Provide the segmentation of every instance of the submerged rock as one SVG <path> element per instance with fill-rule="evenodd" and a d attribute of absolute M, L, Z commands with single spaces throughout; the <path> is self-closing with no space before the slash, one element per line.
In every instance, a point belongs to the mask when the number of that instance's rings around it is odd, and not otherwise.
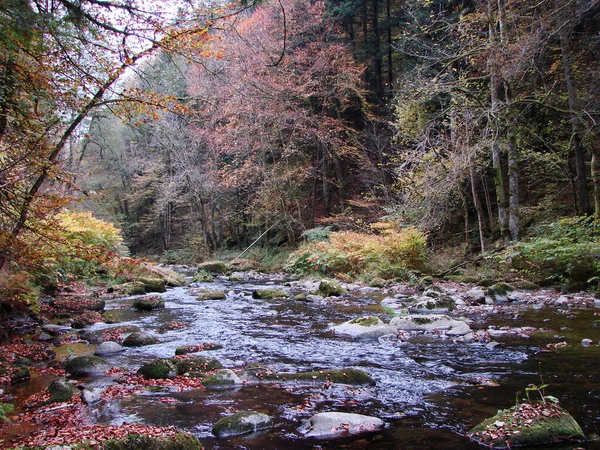
<path fill-rule="evenodd" d="M 271 417 L 264 413 L 249 411 L 244 412 L 240 412 L 221 419 L 213 426 L 212 431 L 215 436 L 220 438 L 225 437 L 236 436 L 253 433 L 270 429 L 274 425 Z"/>
<path fill-rule="evenodd" d="M 375 385 L 375 381 L 367 374 L 361 370 L 353 369 L 340 369 L 336 370 L 326 370 L 292 373 L 266 373 L 261 376 L 266 380 L 291 381 L 299 381 L 325 383 L 335 383 L 351 385 Z"/>
<path fill-rule="evenodd" d="M 547 402 L 545 403 L 524 403 L 505 410 L 501 410 L 494 416 L 486 420 L 469 431 L 468 435 L 471 439 L 494 449 L 502 449 L 523 446 L 547 445 L 552 443 L 584 440 L 585 436 L 579 425 L 570 414 L 556 404 Z"/>
<path fill-rule="evenodd" d="M 89 387 L 84 389 L 81 393 L 82 400 L 85 404 L 89 405 L 93 405 L 100 402 L 102 399 L 102 395 L 105 391 L 105 388 L 97 387 Z"/>
<path fill-rule="evenodd" d="M 395 317 L 390 321 L 390 325 L 400 330 L 407 331 L 425 331 L 430 332 L 436 330 L 442 331 L 446 330 L 446 334 L 452 336 L 462 336 L 470 333 L 470 327 L 464 321 L 453 319 L 444 315 L 431 314 L 429 315 L 415 315 L 403 317 Z"/>
<path fill-rule="evenodd" d="M 380 429 L 384 426 L 384 422 L 379 418 L 358 414 L 338 412 L 325 412 L 316 414 L 302 424 L 298 431 L 308 438 L 331 438 L 357 434 L 376 431 Z"/>
<path fill-rule="evenodd" d="M 376 339 L 382 336 L 395 333 L 396 329 L 387 325 L 379 318 L 372 316 L 365 316 L 345 322 L 340 325 L 333 327 L 333 331 L 337 334 L 351 337 L 354 339 Z"/>

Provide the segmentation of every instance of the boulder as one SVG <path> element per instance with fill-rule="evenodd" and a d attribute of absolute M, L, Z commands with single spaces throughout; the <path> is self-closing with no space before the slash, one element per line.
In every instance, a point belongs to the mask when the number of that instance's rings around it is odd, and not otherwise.
<path fill-rule="evenodd" d="M 338 282 L 329 280 L 322 280 L 319 284 L 316 294 L 320 295 L 324 297 L 337 296 L 347 293 L 347 290 L 342 287 Z"/>
<path fill-rule="evenodd" d="M 384 422 L 378 418 L 364 415 L 340 412 L 326 412 L 316 414 L 302 424 L 298 431 L 306 437 L 313 438 L 324 438 L 326 439 L 375 431 L 384 427 Z"/>
<path fill-rule="evenodd" d="M 138 281 L 135 281 L 113 286 L 112 289 L 123 292 L 125 295 L 130 296 L 137 295 L 141 295 L 146 293 L 145 287 L 143 283 Z"/>
<path fill-rule="evenodd" d="M 252 297 L 256 299 L 263 299 L 267 300 L 277 298 L 285 298 L 289 297 L 289 294 L 282 290 L 278 289 L 262 289 L 260 290 L 256 290 L 252 292 Z"/>
<path fill-rule="evenodd" d="M 290 381 L 295 381 L 315 383 L 334 383 L 350 385 L 375 385 L 375 381 L 367 374 L 361 370 L 353 369 L 339 369 L 335 370 L 324 370 L 304 372 L 294 373 L 287 373 L 283 372 L 279 373 L 265 372 L 260 377 L 265 380 Z"/>
<path fill-rule="evenodd" d="M 97 387 L 86 387 L 81 393 L 82 400 L 84 404 L 91 405 L 98 403 L 102 400 L 102 395 L 105 391 L 105 388 Z"/>
<path fill-rule="evenodd" d="M 226 274 L 229 270 L 229 269 L 226 263 L 222 261 L 207 261 L 198 265 L 198 271 L 204 270 L 205 271 L 216 274 Z"/>
<path fill-rule="evenodd" d="M 470 328 L 464 321 L 453 319 L 445 315 L 429 314 L 431 315 L 416 315 L 392 318 L 389 324 L 398 330 L 407 331 L 425 331 L 430 332 L 436 330 L 446 330 L 446 334 L 453 336 L 459 336 L 467 334 L 470 332 Z"/>
<path fill-rule="evenodd" d="M 202 351 L 217 350 L 223 348 L 223 346 L 219 344 L 211 343 L 202 343 L 202 344 L 177 347 L 175 351 L 175 355 L 183 355 L 191 353 L 194 353 Z"/>
<path fill-rule="evenodd" d="M 136 281 L 143 283 L 145 292 L 148 293 L 153 292 L 157 292 L 161 293 L 166 291 L 166 282 L 162 278 L 144 277 L 140 277 Z"/>
<path fill-rule="evenodd" d="M 128 347 L 137 347 L 156 344 L 160 341 L 155 337 L 147 333 L 143 332 L 135 332 L 130 334 L 125 338 L 123 342 L 123 346 Z"/>
<path fill-rule="evenodd" d="M 382 336 L 396 333 L 396 329 L 387 325 L 379 318 L 372 316 L 365 316 L 345 322 L 340 325 L 333 327 L 333 331 L 337 334 L 350 337 L 354 339 L 376 339 Z"/>
<path fill-rule="evenodd" d="M 445 295 L 437 295 L 434 297 L 423 295 L 425 296 L 418 297 L 415 302 L 408 306 L 409 313 L 440 313 L 452 311 L 456 308 L 456 304 L 452 297 Z"/>
<path fill-rule="evenodd" d="M 224 291 L 220 290 L 206 290 L 202 292 L 200 292 L 197 296 L 197 300 L 217 300 L 226 299 L 226 294 Z"/>
<path fill-rule="evenodd" d="M 30 380 L 30 372 L 29 368 L 25 365 L 21 364 L 16 364 L 12 366 L 10 372 L 10 376 L 11 384 L 15 384 L 20 382 Z"/>
<path fill-rule="evenodd" d="M 514 290 L 514 288 L 506 283 L 496 283 L 488 288 L 486 292 L 486 297 L 493 302 L 509 302 L 508 293 Z"/>
<path fill-rule="evenodd" d="M 102 448 L 105 450 L 201 450 L 204 448 L 199 440 L 194 435 L 187 433 L 181 432 L 175 435 L 155 436 L 151 436 L 135 434 L 130 434 L 120 439 L 113 439 L 102 442 Z"/>
<path fill-rule="evenodd" d="M 191 375 L 200 376 L 213 370 L 223 368 L 221 363 L 216 359 L 207 357 L 195 356 L 189 357 L 188 355 L 171 358 L 176 367 L 179 375 L 189 374 Z"/>
<path fill-rule="evenodd" d="M 198 270 L 198 271 L 194 276 L 192 280 L 192 282 L 196 282 L 200 283 L 205 282 L 210 282 L 214 281 L 214 277 L 213 276 L 209 271 L 205 270 Z"/>
<path fill-rule="evenodd" d="M 139 311 L 150 311 L 166 307 L 164 301 L 160 296 L 156 295 L 150 295 L 137 298 L 132 302 L 132 307 Z"/>
<path fill-rule="evenodd" d="M 271 417 L 263 413 L 251 411 L 247 411 L 245 412 L 239 412 L 230 416 L 221 419 L 213 426 L 212 431 L 215 436 L 221 438 L 225 437 L 236 436 L 254 433 L 267 430 L 273 427 L 273 422 Z"/>
<path fill-rule="evenodd" d="M 241 385 L 242 381 L 235 372 L 229 369 L 218 369 L 211 374 L 206 377 L 202 380 L 202 384 L 207 388 L 212 389 L 221 389 L 234 388 Z"/>
<path fill-rule="evenodd" d="M 158 359 L 153 361 L 146 363 L 138 369 L 137 374 L 143 376 L 147 379 L 171 379 L 175 378 L 178 374 L 178 370 L 176 366 L 171 359 Z"/>
<path fill-rule="evenodd" d="M 494 449 L 500 449 L 518 447 L 547 445 L 560 442 L 577 441 L 585 440 L 585 436 L 579 425 L 570 414 L 556 404 L 551 402 L 523 403 L 505 410 L 501 410 L 494 416 L 479 424 L 469 431 L 468 436 L 473 440 Z"/>
<path fill-rule="evenodd" d="M 125 350 L 125 348 L 116 342 L 112 341 L 105 341 L 98 345 L 98 346 L 93 354 L 97 356 L 101 356 L 113 354 L 121 352 Z"/>
<path fill-rule="evenodd" d="M 65 371 L 74 376 L 92 376 L 103 375 L 106 371 L 110 369 L 110 365 L 100 358 L 96 356 L 77 356 L 67 361 L 65 365 Z"/>
<path fill-rule="evenodd" d="M 60 378 L 55 380 L 48 386 L 47 391 L 51 396 L 47 403 L 59 403 L 66 402 L 70 400 L 74 394 L 79 392 L 77 388 L 72 384 L 63 378 Z"/>
<path fill-rule="evenodd" d="M 478 303 L 484 303 L 485 301 L 485 291 L 482 289 L 478 288 L 474 288 L 462 294 L 467 301 Z"/>

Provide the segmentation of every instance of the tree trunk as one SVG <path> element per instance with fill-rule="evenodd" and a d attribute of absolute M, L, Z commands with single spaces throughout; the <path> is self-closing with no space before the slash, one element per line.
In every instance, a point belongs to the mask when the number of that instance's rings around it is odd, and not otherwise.
<path fill-rule="evenodd" d="M 594 150 L 592 157 L 592 162 L 591 166 L 592 172 L 591 176 L 592 176 L 594 191 L 593 195 L 594 197 L 594 214 L 596 219 L 600 219 L 600 146 L 598 143 Z"/>
<path fill-rule="evenodd" d="M 392 43 L 393 45 L 392 32 L 391 7 L 391 0 L 386 0 L 386 18 L 387 22 L 386 26 L 387 34 L 387 48 L 388 70 L 388 91 L 392 92 L 393 90 L 394 79 L 393 76 L 393 50 Z"/>
<path fill-rule="evenodd" d="M 520 203 L 519 184 L 518 161 L 518 148 L 515 136 L 509 131 L 508 144 L 508 163 L 509 185 L 509 212 L 508 225 L 511 241 L 518 241 L 520 237 Z"/>
<path fill-rule="evenodd" d="M 572 130 L 574 155 L 575 159 L 575 168 L 576 184 L 578 203 L 578 212 L 584 215 L 590 213 L 589 195 L 587 181 L 587 174 L 584 151 L 582 143 L 582 136 L 580 120 L 577 116 L 578 108 L 578 100 L 572 72 L 572 51 L 570 47 L 569 36 L 569 32 L 566 26 L 560 30 L 559 35 L 562 61 L 568 97 L 568 103 Z"/>
<path fill-rule="evenodd" d="M 476 180 L 476 176 L 474 168 L 472 164 L 469 169 L 472 194 L 478 220 L 479 237 L 480 241 L 481 253 L 485 253 L 485 232 L 484 234 L 485 222 L 484 213 L 479 196 L 477 192 Z"/>

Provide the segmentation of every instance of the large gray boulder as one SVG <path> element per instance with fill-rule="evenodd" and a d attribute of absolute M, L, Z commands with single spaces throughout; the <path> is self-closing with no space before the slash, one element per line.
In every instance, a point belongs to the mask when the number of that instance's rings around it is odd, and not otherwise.
<path fill-rule="evenodd" d="M 470 327 L 464 321 L 453 319 L 445 315 L 432 314 L 428 315 L 421 315 L 417 314 L 403 317 L 395 317 L 390 321 L 390 325 L 400 331 L 420 331 L 431 332 L 435 330 L 441 331 L 445 331 L 448 336 L 462 336 L 470 333 Z"/>
<path fill-rule="evenodd" d="M 358 414 L 338 412 L 327 412 L 316 414 L 302 424 L 298 431 L 306 437 L 326 439 L 375 431 L 380 429 L 384 426 L 384 422 L 379 418 Z"/>
<path fill-rule="evenodd" d="M 204 386 L 208 389 L 224 389 L 235 388 L 239 386 L 243 383 L 239 376 L 236 373 L 229 369 L 217 369 L 211 374 L 204 378 L 202 382 Z"/>
<path fill-rule="evenodd" d="M 396 329 L 387 325 L 379 318 L 372 316 L 366 316 L 348 321 L 334 327 L 333 330 L 336 334 L 353 338 L 354 339 L 376 339 L 382 336 L 396 333 Z"/>
<path fill-rule="evenodd" d="M 130 334 L 125 338 L 123 342 L 123 346 L 128 347 L 137 347 L 156 344 L 159 343 L 157 338 L 147 333 L 143 332 L 135 332 Z"/>
<path fill-rule="evenodd" d="M 98 346 L 93 354 L 97 356 L 101 356 L 113 354 L 121 352 L 125 350 L 125 348 L 116 342 L 112 341 L 105 341 L 98 345 Z"/>

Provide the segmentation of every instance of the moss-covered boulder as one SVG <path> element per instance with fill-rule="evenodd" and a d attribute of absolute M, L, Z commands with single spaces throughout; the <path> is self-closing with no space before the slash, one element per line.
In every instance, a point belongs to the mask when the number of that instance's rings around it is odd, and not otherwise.
<path fill-rule="evenodd" d="M 225 274 L 229 272 L 229 269 L 226 263 L 222 261 L 206 261 L 198 265 L 198 271 L 203 270 L 215 274 Z"/>
<path fill-rule="evenodd" d="M 51 397 L 46 403 L 57 403 L 66 402 L 70 400 L 75 393 L 79 393 L 77 387 L 70 383 L 64 378 L 54 380 L 48 387 L 47 390 Z"/>
<path fill-rule="evenodd" d="M 77 356 L 67 361 L 65 365 L 65 371 L 74 376 L 92 376 L 103 375 L 106 371 L 110 369 L 110 365 L 101 358 L 96 356 Z"/>
<path fill-rule="evenodd" d="M 468 436 L 473 440 L 494 449 L 501 449 L 525 446 L 532 446 L 547 445 L 558 442 L 577 441 L 585 440 L 585 436 L 579 425 L 570 414 L 555 403 L 545 402 L 547 403 L 523 403 L 505 410 L 501 410 L 494 416 L 479 424 L 469 431 Z"/>
<path fill-rule="evenodd" d="M 148 293 L 153 292 L 157 292 L 161 293 L 166 291 L 166 282 L 162 278 L 146 277 L 139 277 L 136 281 L 143 283 L 145 292 Z"/>
<path fill-rule="evenodd" d="M 441 295 L 433 297 L 431 296 L 425 295 L 420 297 L 419 297 L 411 304 L 408 307 L 409 312 L 414 313 L 440 313 L 453 311 L 456 307 L 456 302 L 452 297 L 445 295 Z"/>
<path fill-rule="evenodd" d="M 202 343 L 202 344 L 177 347 L 175 351 L 175 355 L 183 355 L 191 353 L 195 353 L 203 351 L 217 350 L 223 348 L 223 346 L 219 344 L 211 343 Z"/>
<path fill-rule="evenodd" d="M 94 311 L 100 312 L 104 311 L 106 304 L 105 300 L 101 299 L 91 298 L 89 303 L 85 304 L 84 309 Z"/>
<path fill-rule="evenodd" d="M 131 434 L 123 438 L 104 441 L 102 445 L 104 450 L 202 450 L 203 447 L 200 441 L 194 436 L 190 434 L 182 432 L 174 435 L 161 437 L 136 434 Z"/>
<path fill-rule="evenodd" d="M 509 300 L 507 295 L 515 289 L 509 284 L 503 282 L 499 282 L 489 287 L 486 291 L 486 297 L 490 298 L 494 302 L 506 302 Z"/>
<path fill-rule="evenodd" d="M 352 385 L 375 385 L 375 381 L 367 374 L 361 370 L 353 369 L 339 369 L 334 370 L 326 370 L 292 373 L 287 373 L 283 372 L 277 373 L 264 373 L 262 377 L 265 380 L 313 382 L 322 383 L 334 383 Z"/>
<path fill-rule="evenodd" d="M 238 386 L 242 385 L 242 381 L 236 373 L 229 369 L 218 369 L 203 379 L 202 383 L 206 388 L 211 389 L 223 389 L 234 388 Z"/>
<path fill-rule="evenodd" d="M 319 286 L 317 290 L 317 294 L 324 297 L 337 296 L 347 293 L 347 290 L 342 287 L 338 282 L 330 280 L 322 280 L 319 284 Z"/>
<path fill-rule="evenodd" d="M 219 438 L 249 434 L 267 430 L 273 427 L 273 422 L 270 416 L 264 413 L 249 411 L 237 413 L 219 420 L 213 427 L 212 430 L 213 434 Z"/>
<path fill-rule="evenodd" d="M 146 293 L 145 287 L 143 283 L 138 281 L 130 282 L 118 285 L 112 287 L 111 290 L 121 292 L 125 295 L 130 296 L 137 295 L 141 295 Z"/>
<path fill-rule="evenodd" d="M 178 373 L 178 369 L 171 359 L 159 359 L 144 364 L 138 369 L 137 374 L 143 376 L 147 379 L 172 379 L 176 377 Z"/>
<path fill-rule="evenodd" d="M 133 308 L 139 311 L 150 311 L 166 307 L 164 301 L 160 296 L 156 295 L 149 295 L 142 297 L 136 298 L 132 303 Z"/>
<path fill-rule="evenodd" d="M 214 281 L 214 278 L 212 274 L 207 270 L 200 269 L 196 274 L 195 274 L 192 281 L 201 283 L 206 282 L 210 282 Z"/>
<path fill-rule="evenodd" d="M 12 366 L 10 372 L 10 376 L 11 384 L 15 384 L 21 382 L 26 381 L 30 379 L 30 373 L 29 369 L 26 365 L 22 364 L 16 364 Z"/>
<path fill-rule="evenodd" d="M 138 347 L 142 346 L 158 344 L 159 340 L 155 337 L 145 332 L 135 332 L 128 335 L 124 340 L 122 345 L 126 347 Z"/>
<path fill-rule="evenodd" d="M 288 298 L 289 294 L 282 290 L 278 289 L 263 289 L 259 290 L 254 290 L 251 296 L 256 299 L 262 299 L 267 300 L 277 298 Z"/>
<path fill-rule="evenodd" d="M 334 327 L 333 330 L 336 334 L 353 338 L 354 339 L 376 339 L 382 336 L 396 333 L 396 328 L 386 325 L 382 320 L 377 317 L 371 316 L 364 316 L 343 323 Z"/>
<path fill-rule="evenodd" d="M 0 402 L 0 421 L 10 421 L 6 416 L 6 415 L 11 413 L 14 409 L 13 405 L 8 403 L 4 403 Z"/>
<path fill-rule="evenodd" d="M 196 299 L 200 301 L 205 300 L 219 300 L 226 299 L 226 294 L 224 291 L 220 290 L 204 290 L 206 291 L 199 292 L 196 298 Z"/>
<path fill-rule="evenodd" d="M 207 357 L 183 355 L 185 356 L 177 356 L 171 359 L 176 366 L 179 375 L 190 374 L 196 376 L 200 376 L 214 370 L 223 368 L 222 364 L 216 359 Z"/>

